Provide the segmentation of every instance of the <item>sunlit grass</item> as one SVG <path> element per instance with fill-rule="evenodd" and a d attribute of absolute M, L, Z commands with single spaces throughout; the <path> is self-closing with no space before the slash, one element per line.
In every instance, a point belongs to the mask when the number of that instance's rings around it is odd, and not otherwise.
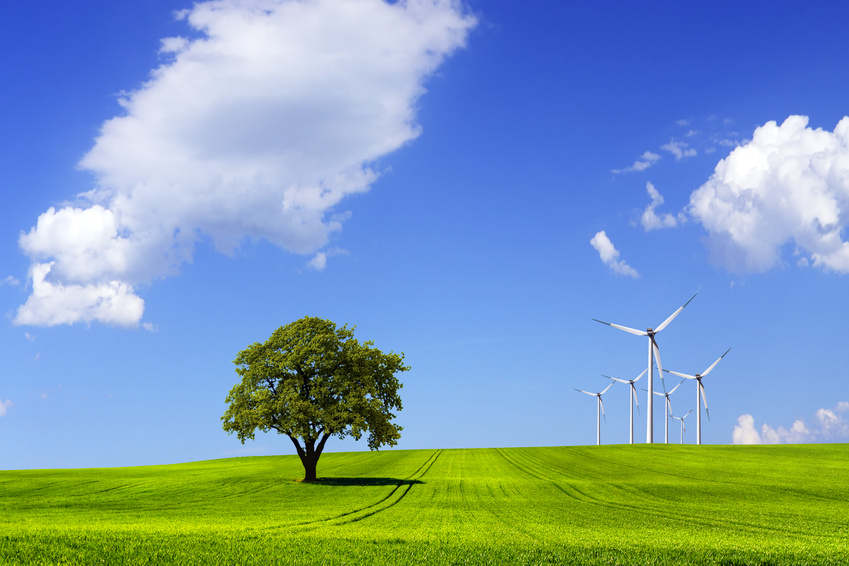
<path fill-rule="evenodd" d="M 327 453 L 321 459 L 317 484 L 299 483 L 303 471 L 297 457 L 240 458 L 167 466 L 109 469 L 0 471 L 0 562 L 7 564 L 487 564 L 668 564 L 849 564 L 849 445 L 827 445 L 755 447 L 646 445 L 463 450 L 386 451 L 377 453 Z"/>

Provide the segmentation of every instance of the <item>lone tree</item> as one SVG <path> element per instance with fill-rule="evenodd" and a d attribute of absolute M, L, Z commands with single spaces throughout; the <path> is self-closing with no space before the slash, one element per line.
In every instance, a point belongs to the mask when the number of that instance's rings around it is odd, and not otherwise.
<path fill-rule="evenodd" d="M 394 374 L 411 369 L 403 364 L 403 354 L 384 354 L 369 341 L 361 343 L 354 338 L 354 328 L 338 327 L 331 321 L 313 317 L 305 317 L 276 330 L 266 342 L 253 344 L 239 353 L 234 362 L 241 380 L 226 397 L 229 407 L 221 419 L 228 434 L 235 432 L 242 443 L 253 438 L 257 429 L 264 432 L 274 430 L 289 437 L 296 449 L 305 470 L 304 482 L 315 481 L 317 464 L 326 442 L 331 436 L 360 438 L 367 431 L 369 449 L 397 444 L 402 428 L 390 421 L 396 416 L 391 411 L 403 409 L 398 392 L 403 386 Z"/>

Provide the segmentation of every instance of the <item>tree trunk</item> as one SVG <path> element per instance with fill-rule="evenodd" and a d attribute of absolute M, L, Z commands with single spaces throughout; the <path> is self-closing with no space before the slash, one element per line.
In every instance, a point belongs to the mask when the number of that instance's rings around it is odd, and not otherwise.
<path fill-rule="evenodd" d="M 295 437 L 289 436 L 295 446 L 305 471 L 303 482 L 312 482 L 317 480 L 317 464 L 326 442 L 330 435 L 329 433 L 323 435 L 316 448 L 315 444 L 315 440 L 304 440 L 304 446 L 302 447 Z"/>
<path fill-rule="evenodd" d="M 319 454 L 314 454 L 312 458 L 303 458 L 302 463 L 304 467 L 305 473 L 304 477 L 303 482 L 311 482 L 316 481 L 317 477 L 316 473 Z"/>

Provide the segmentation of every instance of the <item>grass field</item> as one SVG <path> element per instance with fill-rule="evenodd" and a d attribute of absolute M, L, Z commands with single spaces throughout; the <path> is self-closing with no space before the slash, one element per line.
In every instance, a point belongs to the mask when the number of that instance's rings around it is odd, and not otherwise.
<path fill-rule="evenodd" d="M 5 564 L 731 564 L 849 564 L 849 445 L 752 446 L 689 446 L 639 445 L 500 449 L 396 451 L 324 454 L 319 464 L 320 483 L 297 483 L 303 471 L 296 456 L 239 458 L 166 466 L 109 469 L 0 471 L 0 563 Z"/>

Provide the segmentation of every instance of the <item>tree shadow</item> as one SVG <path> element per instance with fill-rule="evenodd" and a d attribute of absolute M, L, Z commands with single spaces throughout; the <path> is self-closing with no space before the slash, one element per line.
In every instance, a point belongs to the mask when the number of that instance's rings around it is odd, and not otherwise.
<path fill-rule="evenodd" d="M 391 485 L 396 486 L 424 484 L 421 480 L 415 480 L 391 478 L 371 477 L 327 477 L 323 478 L 319 477 L 316 481 L 311 483 L 318 485 L 339 486 L 387 486 Z"/>

